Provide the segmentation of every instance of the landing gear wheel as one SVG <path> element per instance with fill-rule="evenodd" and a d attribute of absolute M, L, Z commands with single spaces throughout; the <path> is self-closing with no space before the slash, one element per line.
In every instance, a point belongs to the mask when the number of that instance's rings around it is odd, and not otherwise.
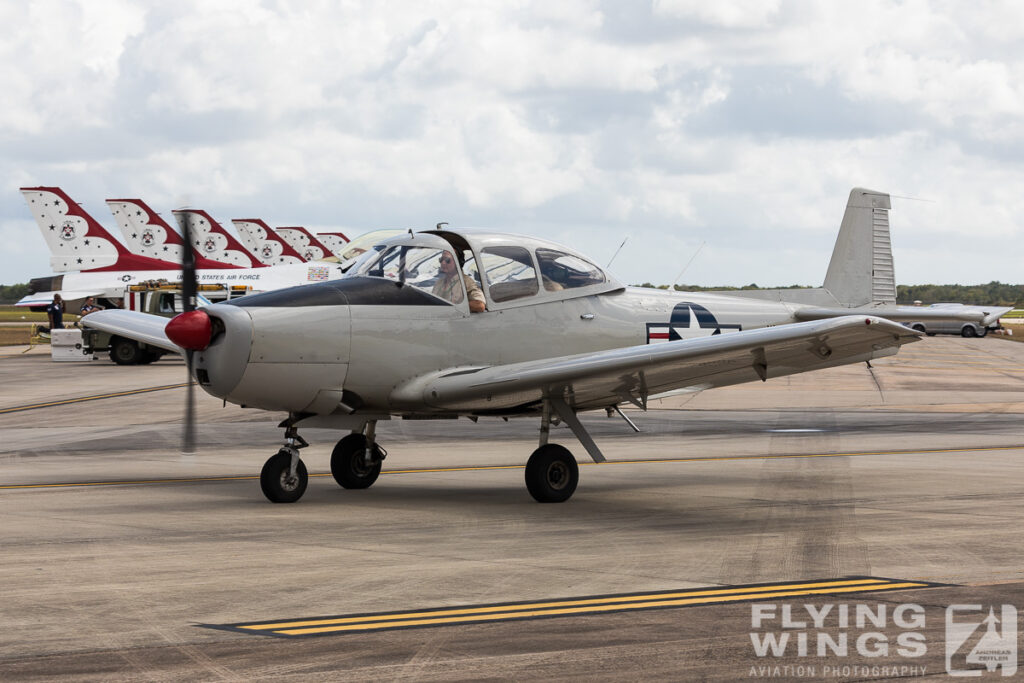
<path fill-rule="evenodd" d="M 383 459 L 378 446 L 374 443 L 373 450 L 374 459 L 371 464 L 367 464 L 365 459 L 366 437 L 359 433 L 353 433 L 341 439 L 334 448 L 331 459 L 331 472 L 338 484 L 347 489 L 364 489 L 370 487 L 377 479 L 380 473 Z"/>
<path fill-rule="evenodd" d="M 289 503 L 297 501 L 305 492 L 308 482 L 308 475 L 307 470 L 303 462 L 299 460 L 296 467 L 296 471 L 294 476 L 290 474 L 292 455 L 287 450 L 281 450 L 275 455 L 268 459 L 261 472 L 260 482 L 263 493 L 273 503 Z"/>
<path fill-rule="evenodd" d="M 142 363 L 145 353 L 134 340 L 127 339 L 118 337 L 111 342 L 109 354 L 111 360 L 119 365 L 137 365 Z"/>
<path fill-rule="evenodd" d="M 526 466 L 525 477 L 527 488 L 535 500 L 542 503 L 564 502 L 572 496 L 578 484 L 578 466 L 572 454 L 565 448 L 556 444 L 548 444 L 540 447 L 531 455 Z"/>

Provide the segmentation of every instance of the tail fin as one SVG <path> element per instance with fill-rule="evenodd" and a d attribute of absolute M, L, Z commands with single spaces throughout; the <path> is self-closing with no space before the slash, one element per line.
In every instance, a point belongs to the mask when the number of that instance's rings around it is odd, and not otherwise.
<path fill-rule="evenodd" d="M 350 241 L 344 233 L 338 232 L 319 232 L 316 236 L 323 244 L 327 246 L 336 257 L 340 258 L 345 246 Z"/>
<path fill-rule="evenodd" d="M 261 219 L 233 219 L 232 222 L 238 232 L 241 239 L 249 251 L 264 265 L 273 265 L 297 263 L 305 262 L 302 256 L 276 233 Z"/>
<path fill-rule="evenodd" d="M 889 194 L 855 187 L 850 193 L 849 198 L 824 283 L 824 287 L 842 306 L 853 307 L 873 303 L 895 303 L 896 293 L 888 214 L 891 207 Z"/>
<path fill-rule="evenodd" d="M 180 265 L 185 247 L 181 236 L 141 199 L 108 199 L 106 202 L 121 230 L 128 248 L 136 254 L 167 260 Z M 240 267 L 233 264 L 225 263 L 197 256 L 195 266 L 200 269 L 227 269 Z"/>
<path fill-rule="evenodd" d="M 173 263 L 132 253 L 113 237 L 92 217 L 77 204 L 59 187 L 31 187 L 20 189 L 51 251 L 51 267 L 57 272 L 80 271 L 143 270 L 178 270 L 179 266 Z"/>
<path fill-rule="evenodd" d="M 241 244 L 205 211 L 186 209 L 172 211 L 176 215 L 187 221 L 191 232 L 192 248 L 196 256 L 211 259 L 245 268 L 261 267 L 265 265 L 251 255 Z"/>
<path fill-rule="evenodd" d="M 334 256 L 333 251 L 303 227 L 279 227 L 276 232 L 297 251 L 301 254 L 305 261 L 311 261 L 322 260 Z"/>

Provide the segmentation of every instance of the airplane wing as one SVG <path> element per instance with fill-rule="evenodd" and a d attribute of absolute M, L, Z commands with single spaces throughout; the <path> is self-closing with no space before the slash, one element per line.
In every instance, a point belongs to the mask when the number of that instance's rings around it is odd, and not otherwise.
<path fill-rule="evenodd" d="M 80 291 L 62 290 L 56 291 L 38 292 L 24 297 L 15 304 L 16 307 L 30 307 L 47 306 L 51 303 L 55 294 L 60 294 L 62 298 L 65 302 L 75 301 L 84 299 L 90 296 L 103 296 L 104 290 L 84 290 Z"/>
<path fill-rule="evenodd" d="M 112 309 L 94 312 L 81 319 L 80 324 L 84 326 L 118 335 L 177 353 L 182 353 L 182 349 L 169 340 L 164 330 L 168 322 L 168 318 L 130 310 Z"/>
<path fill-rule="evenodd" d="M 391 395 L 396 408 L 426 404 L 439 409 L 485 412 L 528 410 L 546 395 L 558 395 L 577 410 L 595 408 L 628 401 L 643 406 L 649 396 L 683 388 L 705 389 L 777 377 L 895 354 L 900 345 L 920 340 L 920 334 L 894 322 L 866 316 L 848 316 L 826 320 L 798 323 L 689 340 L 623 348 L 608 351 L 487 367 L 454 368 L 422 376 L 399 386 Z"/>

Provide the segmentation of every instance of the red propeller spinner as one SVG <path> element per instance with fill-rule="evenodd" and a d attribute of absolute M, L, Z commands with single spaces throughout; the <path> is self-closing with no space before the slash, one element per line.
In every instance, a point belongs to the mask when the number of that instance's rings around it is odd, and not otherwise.
<path fill-rule="evenodd" d="M 172 342 L 184 349 L 194 351 L 205 349 L 210 343 L 212 335 L 212 327 L 210 318 L 204 311 L 195 310 L 182 313 L 171 319 L 165 327 L 165 333 Z"/>

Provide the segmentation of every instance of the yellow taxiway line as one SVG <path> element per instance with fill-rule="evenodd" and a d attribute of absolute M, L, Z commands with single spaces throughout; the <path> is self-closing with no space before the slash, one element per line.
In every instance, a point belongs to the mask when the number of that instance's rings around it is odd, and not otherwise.
<path fill-rule="evenodd" d="M 102 394 L 67 399 L 5 408 L 0 408 L 0 415 L 42 408 L 66 405 L 76 403 L 121 397 L 179 388 L 189 386 L 189 382 L 166 385 Z"/>
<path fill-rule="evenodd" d="M 637 464 L 706 463 L 721 461 L 766 460 L 816 458 L 916 455 L 931 455 L 952 453 L 997 452 L 1024 449 L 1020 444 L 1012 446 L 970 447 L 904 451 L 875 451 L 805 454 L 756 455 L 622 460 L 603 462 L 600 466 Z M 253 480 L 260 479 L 254 475 L 239 475 L 235 476 L 221 476 L 107 481 L 24 484 L 0 484 L 0 490 L 64 488 L 111 486 L 145 485 Z M 510 465 L 464 466 L 437 468 L 412 468 L 381 471 L 381 475 L 391 475 L 525 469 L 525 464 Z M 309 477 L 331 477 L 331 473 L 309 473 Z M 579 466 L 597 466 L 592 462 L 580 462 Z"/>
<path fill-rule="evenodd" d="M 672 591 L 567 598 L 541 601 L 436 608 L 412 611 L 349 615 L 208 626 L 215 628 L 258 634 L 295 637 L 359 631 L 368 631 L 553 617 L 558 617 L 693 606 L 757 600 L 768 600 L 788 597 L 883 591 L 935 587 L 940 585 L 932 582 L 888 579 L 871 577 L 851 577 L 842 579 L 758 585 L 701 588 Z"/>

